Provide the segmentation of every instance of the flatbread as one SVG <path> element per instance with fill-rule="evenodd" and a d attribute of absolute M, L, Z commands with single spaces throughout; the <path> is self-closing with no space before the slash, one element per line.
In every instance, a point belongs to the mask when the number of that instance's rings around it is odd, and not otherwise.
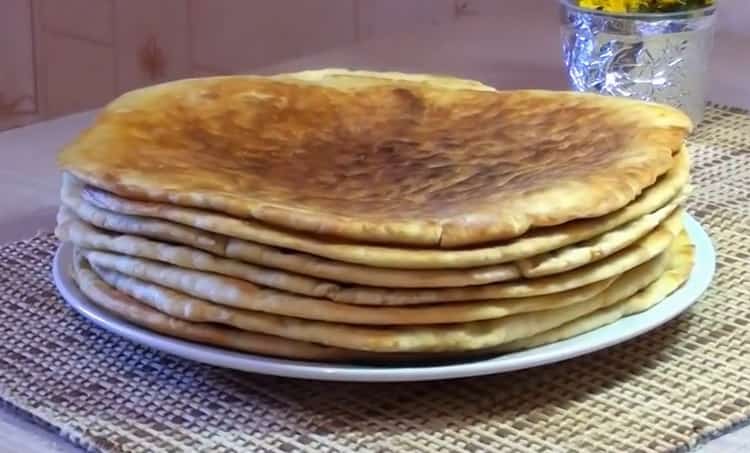
<path fill-rule="evenodd" d="M 532 228 L 557 225 L 577 219 L 599 217 L 623 208 L 673 166 L 673 159 L 693 125 L 679 109 L 628 99 L 585 93 L 532 90 L 504 91 L 465 89 L 396 78 L 385 83 L 347 83 L 344 76 L 326 83 L 239 75 L 167 82 L 126 93 L 108 105 L 93 124 L 59 155 L 60 166 L 90 184 L 128 198 L 211 210 L 295 231 L 358 242 L 452 248 L 515 238 Z"/>
<path fill-rule="evenodd" d="M 187 321 L 166 315 L 109 286 L 83 261 L 73 270 L 73 277 L 90 302 L 132 324 L 176 338 L 238 351 L 290 359 L 306 360 L 318 362 L 341 362 L 353 364 L 388 364 L 406 362 L 413 364 L 423 363 L 428 364 L 443 363 L 495 353 L 492 349 L 454 353 L 415 353 L 376 353 L 331 347 L 269 335 L 260 334 L 212 323 L 200 323 Z"/>
<path fill-rule="evenodd" d="M 663 224 L 634 244 L 615 254 L 593 263 L 568 272 L 535 279 L 528 279 L 478 286 L 459 288 L 415 289 L 397 289 L 358 287 L 349 287 L 338 292 L 330 298 L 337 301 L 355 304 L 380 305 L 404 305 L 461 301 L 523 297 L 555 293 L 572 289 L 616 276 L 645 262 L 667 249 L 674 238 L 682 228 L 682 210 L 678 210 L 669 216 Z"/>
<path fill-rule="evenodd" d="M 340 322 L 361 322 L 361 318 L 350 305 L 407 305 L 518 298 L 545 295 L 568 291 L 612 278 L 647 261 L 665 250 L 681 227 L 680 213 L 675 213 L 662 226 L 638 243 L 606 259 L 569 273 L 533 280 L 524 280 L 483 286 L 429 290 L 393 290 L 371 287 L 345 287 L 329 286 L 325 298 L 338 302 L 330 306 L 324 305 L 318 310 L 316 304 L 330 304 L 325 300 L 307 298 L 305 304 L 299 304 L 300 297 L 273 289 L 260 287 L 245 280 L 173 266 L 135 257 L 94 251 L 89 252 L 98 265 L 112 268 L 120 272 L 218 303 L 233 305 L 252 302 L 269 308 L 252 308 L 276 313 L 280 309 L 296 309 L 300 306 L 315 313 L 329 314 L 342 312 Z M 306 317 L 302 314 L 283 313 L 292 316 Z"/>
<path fill-rule="evenodd" d="M 60 211 L 56 233 L 61 240 L 69 241 L 82 248 L 94 249 L 168 263 L 185 268 L 209 272 L 241 279 L 258 285 L 313 297 L 336 298 L 335 293 L 344 289 L 341 285 L 328 281 L 266 267 L 257 266 L 240 261 L 213 256 L 191 247 L 183 247 L 130 235 L 121 235 L 96 228 L 81 221 L 64 206 Z M 587 262 L 599 260 L 620 250 L 654 229 L 674 211 L 682 200 L 681 196 L 663 208 L 593 240 L 571 246 L 556 253 L 546 255 L 544 259 L 534 258 L 519 263 L 523 269 L 524 265 L 535 272 L 524 272 L 533 275 L 557 265 L 561 271 L 579 267 Z M 507 280 L 521 275 L 515 266 L 505 265 L 516 272 L 509 270 Z M 440 271 L 422 271 L 420 272 L 438 274 Z M 445 275 L 451 271 L 442 271 Z"/>
<path fill-rule="evenodd" d="M 514 341 L 502 346 L 499 351 L 513 351 L 531 348 L 573 337 L 612 323 L 623 317 L 647 310 L 663 300 L 682 285 L 688 279 L 694 263 L 694 247 L 684 233 L 678 239 L 675 249 L 675 259 L 673 264 L 659 280 L 632 297 L 616 304 L 609 306 L 545 332 L 526 338 Z"/>
<path fill-rule="evenodd" d="M 535 336 L 487 349 L 457 354 L 421 354 L 375 353 L 330 347 L 273 336 L 253 333 L 217 324 L 189 322 L 166 315 L 112 288 L 99 278 L 77 253 L 73 276 L 84 293 L 92 302 L 134 324 L 179 338 L 241 351 L 296 359 L 335 362 L 358 363 L 425 362 L 442 362 L 527 348 L 576 335 L 586 330 L 614 321 L 618 318 L 612 315 L 629 302 L 598 310 L 592 315 L 582 317 L 580 322 L 572 321 L 560 327 Z M 632 297 L 633 303 L 630 309 L 621 313 L 628 313 L 651 306 L 662 299 L 655 297 L 645 297 L 646 293 L 654 295 L 649 287 Z M 676 267 L 685 264 L 685 248 L 679 244 L 678 254 L 672 255 L 670 267 L 664 275 L 676 276 Z M 572 327 L 586 323 L 586 327 L 577 329 Z M 594 324 L 589 321 L 595 317 L 599 321 Z M 680 239 L 684 242 L 687 236 L 682 235 Z M 680 257 L 680 261 L 674 262 L 675 256 Z"/>
<path fill-rule="evenodd" d="M 93 264 L 94 269 L 102 280 L 122 292 L 168 315 L 194 322 L 206 322 L 223 324 L 253 332 L 258 332 L 290 339 L 350 349 L 378 352 L 442 352 L 486 349 L 545 331 L 627 298 L 656 280 L 665 271 L 670 260 L 670 253 L 664 253 L 642 267 L 625 274 L 604 291 L 588 300 L 562 308 L 516 315 L 493 320 L 440 325 L 375 327 L 314 321 L 239 309 L 215 304 L 151 283 L 146 282 Z M 92 254 L 86 254 L 88 260 Z"/>
<path fill-rule="evenodd" d="M 376 353 L 331 347 L 268 335 L 260 334 L 212 323 L 200 323 L 187 321 L 166 315 L 109 286 L 94 273 L 86 261 L 79 261 L 72 274 L 85 296 L 94 304 L 132 324 L 170 336 L 194 342 L 255 354 L 310 361 L 379 364 L 386 364 L 398 362 L 421 363 L 419 362 L 440 363 L 490 354 L 491 350 L 443 354 Z"/>
<path fill-rule="evenodd" d="M 199 250 L 184 246 L 178 246 L 146 239 L 137 236 L 113 234 L 93 227 L 75 218 L 69 218 L 58 223 L 55 233 L 62 240 L 69 241 L 79 247 L 117 253 L 122 255 L 167 263 L 186 268 L 233 277 L 266 287 L 274 288 L 312 297 L 325 297 L 330 292 L 340 288 L 338 284 L 296 274 L 257 266 L 234 260 L 219 257 Z M 66 217 L 64 211 L 59 217 Z"/>
<path fill-rule="evenodd" d="M 149 236 L 185 244 L 194 244 L 187 238 L 201 233 L 194 230 L 183 230 L 187 225 L 206 232 L 219 233 L 230 238 L 243 240 L 226 243 L 226 255 L 255 263 L 295 271 L 331 280 L 347 277 L 351 283 L 388 287 L 387 281 L 393 278 L 394 285 L 409 287 L 429 287 L 423 283 L 435 276 L 430 274 L 421 279 L 416 273 L 413 281 L 405 272 L 403 279 L 394 278 L 393 272 L 369 271 L 374 267 L 397 269 L 433 269 L 437 270 L 485 267 L 454 278 L 448 278 L 438 286 L 462 286 L 500 281 L 505 278 L 506 268 L 486 268 L 490 266 L 533 256 L 596 237 L 663 207 L 675 198 L 689 181 L 689 158 L 686 150 L 675 157 L 675 167 L 631 204 L 620 210 L 603 217 L 576 221 L 553 227 L 532 230 L 519 239 L 488 247 L 462 250 L 437 250 L 401 248 L 331 242 L 318 237 L 297 235 L 256 222 L 238 219 L 202 210 L 184 208 L 166 204 L 142 202 L 126 199 L 90 186 L 81 192 L 81 182 L 68 174 L 64 175 L 62 194 L 63 202 L 76 211 L 79 216 L 98 226 L 123 233 L 138 234 L 133 228 L 146 229 L 141 223 L 153 225 L 153 219 L 162 219 L 170 221 L 159 224 L 159 230 Z M 106 222 L 121 229 L 110 228 L 95 222 L 92 217 L 105 217 L 112 215 L 105 212 L 121 214 L 116 219 Z M 207 233 L 204 251 L 218 239 Z M 96 215 L 82 211 L 92 211 L 92 205 L 101 209 Z M 336 263 L 354 263 L 368 267 L 344 266 Z M 280 257 L 279 247 L 291 257 Z M 313 258 L 309 255 L 328 258 L 328 261 Z M 274 264 L 267 263 L 258 259 L 274 260 Z M 90 204 L 81 202 L 81 198 Z"/>
<path fill-rule="evenodd" d="M 574 244 L 561 249 L 517 261 L 518 265 L 524 277 L 535 278 L 562 273 L 605 258 L 631 245 L 655 229 L 667 219 L 681 204 L 687 196 L 687 190 L 664 207 L 622 226 L 589 240 Z"/>
<path fill-rule="evenodd" d="M 58 223 L 74 214 L 77 217 L 102 229 L 122 233 L 142 236 L 160 240 L 182 244 L 188 244 L 195 248 L 219 255 L 223 255 L 226 251 L 228 238 L 224 236 L 174 223 L 167 224 L 163 221 L 152 218 L 119 214 L 115 212 L 104 210 L 84 201 L 80 197 L 81 187 L 73 181 L 71 175 L 63 175 L 63 181 L 61 189 L 61 199 L 63 207 L 58 213 Z M 66 208 L 71 211 L 66 213 Z"/>
<path fill-rule="evenodd" d="M 93 272 L 87 263 L 78 261 L 72 274 L 81 291 L 95 304 L 132 323 L 163 334 L 192 341 L 245 352 L 296 359 L 322 361 L 351 361 L 366 360 L 369 356 L 360 352 L 335 348 L 255 333 L 213 324 L 189 322 L 166 315 L 110 287 Z"/>
<path fill-rule="evenodd" d="M 470 286 L 514 280 L 522 276 L 522 271 L 529 277 L 548 275 L 554 270 L 560 272 L 572 269 L 605 257 L 629 245 L 651 229 L 682 202 L 687 193 L 680 194 L 663 208 L 583 243 L 579 243 L 557 252 L 548 253 L 519 262 L 465 269 L 431 270 L 403 270 L 380 268 L 344 263 L 222 236 L 189 228 L 184 226 L 143 217 L 118 214 L 98 208 L 80 199 L 77 185 L 65 183 L 62 197 L 67 209 L 73 210 L 76 215 L 98 227 L 120 233 L 141 235 L 180 244 L 185 244 L 221 256 L 230 257 L 251 263 L 334 281 L 392 288 L 433 288 Z"/>
<path fill-rule="evenodd" d="M 579 288 L 555 294 L 508 299 L 474 301 L 465 303 L 428 304 L 403 307 L 390 306 L 376 307 L 337 303 L 326 299 L 307 297 L 256 286 L 244 280 L 195 271 L 128 256 L 87 249 L 81 249 L 80 253 L 97 268 L 113 270 L 124 275 L 172 289 L 197 298 L 232 307 L 300 318 L 332 322 L 373 325 L 398 325 L 454 323 L 499 318 L 521 313 L 564 307 L 590 299 L 608 288 L 615 281 L 614 277 Z"/>
<path fill-rule="evenodd" d="M 169 222 L 143 217 L 119 214 L 98 208 L 67 192 L 63 195 L 64 205 L 59 211 L 58 220 L 60 224 L 73 218 L 80 219 L 98 228 L 100 233 L 106 231 L 180 244 L 221 256 L 249 263 L 337 282 L 396 288 L 421 288 L 469 286 L 513 280 L 522 277 L 517 264 L 508 263 L 477 268 L 440 270 L 398 269 L 379 268 L 335 261 L 310 255 L 227 237 Z"/>
<path fill-rule="evenodd" d="M 298 317 L 326 316 L 325 320 L 356 323 L 393 323 L 392 317 L 388 316 L 387 321 L 375 321 L 385 311 L 357 310 L 356 305 L 379 305 L 383 306 L 429 304 L 483 300 L 498 300 L 538 296 L 566 292 L 615 277 L 649 260 L 666 250 L 681 228 L 681 212 L 677 212 L 641 241 L 610 257 L 580 269 L 564 274 L 532 280 L 524 280 L 475 287 L 414 290 L 393 290 L 371 287 L 349 287 L 329 286 L 325 295 L 326 299 L 308 298 L 256 285 L 246 280 L 174 266 L 136 257 L 91 250 L 86 252 L 88 259 L 97 265 L 217 303 Z M 336 319 L 327 318 L 335 315 Z"/>

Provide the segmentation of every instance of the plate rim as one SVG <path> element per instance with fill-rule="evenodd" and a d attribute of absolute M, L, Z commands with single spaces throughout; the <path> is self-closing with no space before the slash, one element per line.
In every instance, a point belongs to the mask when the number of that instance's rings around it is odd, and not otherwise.
<path fill-rule="evenodd" d="M 91 303 L 74 282 L 70 274 L 73 244 L 65 242 L 58 247 L 53 260 L 53 277 L 56 288 L 68 305 L 85 318 L 106 331 L 148 347 L 183 358 L 207 364 L 249 372 L 283 377 L 330 381 L 367 382 L 405 382 L 454 379 L 504 373 L 560 362 L 601 350 L 632 339 L 665 324 L 680 315 L 698 301 L 711 284 L 716 268 L 716 254 L 711 239 L 696 219 L 685 213 L 685 229 L 695 247 L 695 264 L 687 281 L 666 299 L 648 310 L 619 319 L 613 323 L 571 338 L 531 349 L 478 360 L 440 365 L 416 366 L 383 366 L 353 365 L 285 359 L 230 350 L 172 337 L 140 327 L 123 320 Z"/>

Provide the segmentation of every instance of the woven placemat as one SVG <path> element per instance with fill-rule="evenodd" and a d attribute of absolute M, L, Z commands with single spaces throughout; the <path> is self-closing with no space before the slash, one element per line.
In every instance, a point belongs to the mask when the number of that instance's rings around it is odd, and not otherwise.
<path fill-rule="evenodd" d="M 49 235 L 0 247 L 0 398 L 55 429 L 75 443 L 91 450 L 136 452 L 189 451 L 463 451 L 666 451 L 686 449 L 750 419 L 750 116 L 746 111 L 712 106 L 703 125 L 691 139 L 696 188 L 690 207 L 713 237 L 718 251 L 718 272 L 711 289 L 693 310 L 666 326 L 621 346 L 559 364 L 502 375 L 445 382 L 402 384 L 363 384 L 325 383 L 251 375 L 194 363 L 136 345 L 94 326 L 69 309 L 58 296 L 50 277 L 51 261 L 57 242 Z"/>

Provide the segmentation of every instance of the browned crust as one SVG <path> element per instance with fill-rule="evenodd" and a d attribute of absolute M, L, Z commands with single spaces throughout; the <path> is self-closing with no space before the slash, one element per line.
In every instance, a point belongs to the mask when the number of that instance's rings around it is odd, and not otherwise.
<path fill-rule="evenodd" d="M 684 114 L 664 106 L 584 94 L 541 91 L 498 92 L 441 88 L 407 80 L 353 88 L 240 76 L 180 81 L 130 92 L 109 105 L 91 128 L 65 149 L 59 158 L 62 167 L 89 183 L 125 197 L 210 209 L 299 231 L 333 236 L 352 241 L 451 248 L 513 238 L 534 227 L 557 225 L 574 219 L 600 216 L 625 206 L 669 169 L 691 126 Z"/>

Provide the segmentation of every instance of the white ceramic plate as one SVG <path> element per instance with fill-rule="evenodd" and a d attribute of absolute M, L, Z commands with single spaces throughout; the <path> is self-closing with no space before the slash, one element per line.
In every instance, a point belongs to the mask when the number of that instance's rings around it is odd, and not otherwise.
<path fill-rule="evenodd" d="M 569 359 L 620 343 L 647 332 L 674 318 L 696 302 L 709 285 L 715 270 L 715 252 L 708 236 L 693 217 L 686 216 L 686 229 L 696 247 L 696 264 L 688 281 L 668 298 L 647 311 L 621 319 L 614 323 L 570 339 L 525 351 L 503 355 L 487 359 L 432 366 L 374 366 L 331 364 L 278 359 L 217 348 L 170 337 L 135 326 L 114 316 L 92 304 L 78 289 L 70 275 L 72 263 L 72 245 L 63 244 L 56 254 L 53 270 L 55 284 L 66 301 L 78 312 L 102 328 L 144 345 L 185 358 L 218 366 L 264 374 L 317 380 L 379 382 L 438 380 L 493 374 L 533 367 Z"/>

